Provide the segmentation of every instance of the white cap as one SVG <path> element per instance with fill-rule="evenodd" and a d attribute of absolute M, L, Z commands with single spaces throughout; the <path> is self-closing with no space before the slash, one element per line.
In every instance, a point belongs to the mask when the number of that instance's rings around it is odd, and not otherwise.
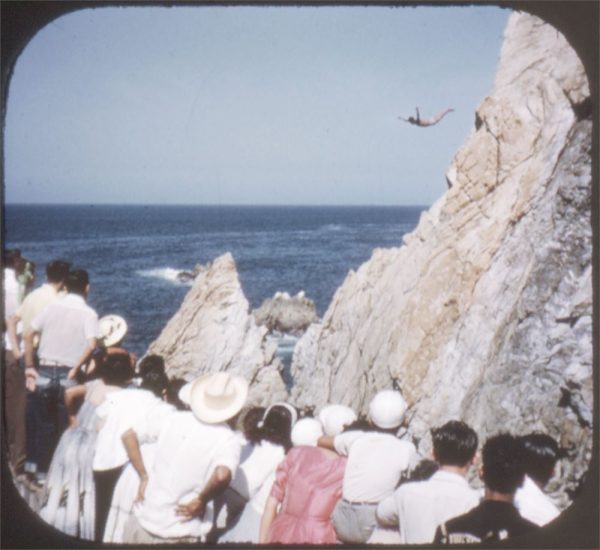
<path fill-rule="evenodd" d="M 294 446 L 300 446 L 304 445 L 309 446 L 316 446 L 318 440 L 323 434 L 323 430 L 320 422 L 313 418 L 304 418 L 298 421 L 297 421 L 292 430 L 291 435 L 291 439 Z"/>
<path fill-rule="evenodd" d="M 357 418 L 356 413 L 350 408 L 346 406 L 338 404 L 332 404 L 324 407 L 319 413 L 318 417 L 323 427 L 324 431 L 327 436 L 334 437 L 340 434 L 346 426 L 354 422 Z"/>
<path fill-rule="evenodd" d="M 384 390 L 377 393 L 369 405 L 369 417 L 374 424 L 379 427 L 385 429 L 397 428 L 401 425 L 407 405 L 403 397 L 398 391 L 390 390 Z"/>

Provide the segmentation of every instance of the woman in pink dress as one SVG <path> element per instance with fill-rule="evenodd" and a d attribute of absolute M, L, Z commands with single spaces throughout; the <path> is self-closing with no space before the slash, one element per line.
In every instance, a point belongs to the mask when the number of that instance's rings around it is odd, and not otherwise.
<path fill-rule="evenodd" d="M 319 435 L 317 432 L 310 446 L 304 445 L 292 448 L 277 469 L 276 477 L 262 518 L 259 543 L 308 544 L 333 544 L 337 542 L 335 531 L 330 520 L 331 514 L 342 493 L 342 485 L 346 459 L 327 449 L 315 447 Z M 309 420 L 315 423 L 313 429 L 323 432 L 315 419 L 302 419 L 297 426 Z"/>

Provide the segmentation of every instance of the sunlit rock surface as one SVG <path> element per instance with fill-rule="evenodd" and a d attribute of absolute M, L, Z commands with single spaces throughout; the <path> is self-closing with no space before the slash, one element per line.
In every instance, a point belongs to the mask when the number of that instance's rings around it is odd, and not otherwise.
<path fill-rule="evenodd" d="M 286 399 L 287 393 L 281 375 L 282 364 L 275 355 L 276 345 L 266 341 L 267 328 L 258 326 L 249 310 L 249 304 L 242 291 L 233 257 L 228 252 L 203 268 L 198 270 L 194 282 L 177 313 L 173 316 L 155 342 L 150 345 L 148 352 L 162 355 L 166 361 L 168 376 L 181 377 L 190 380 L 203 373 L 218 371 L 227 371 L 245 376 L 251 384 L 249 399 L 250 403 L 269 404 L 278 399 Z"/>
<path fill-rule="evenodd" d="M 446 174 L 450 189 L 423 215 L 415 231 L 406 237 L 400 249 L 375 250 L 371 259 L 349 275 L 335 295 L 320 324 L 312 325 L 297 345 L 292 366 L 292 401 L 299 405 L 347 404 L 364 413 L 373 393 L 397 381 L 409 403 L 410 432 L 423 452 L 430 447 L 429 428 L 458 417 L 472 424 L 482 439 L 504 430 L 519 434 L 539 429 L 555 437 L 569 453 L 551 490 L 558 504 L 564 507 L 587 469 L 592 445 L 593 385 L 592 381 L 591 194 L 591 123 L 588 105 L 589 90 L 583 67 L 561 34 L 538 18 L 514 12 L 509 19 L 494 87 L 477 109 L 473 131 L 455 157 Z"/>

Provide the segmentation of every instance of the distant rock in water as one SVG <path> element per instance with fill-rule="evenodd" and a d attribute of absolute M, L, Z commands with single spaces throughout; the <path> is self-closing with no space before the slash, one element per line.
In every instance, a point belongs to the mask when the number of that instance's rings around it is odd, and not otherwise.
<path fill-rule="evenodd" d="M 320 323 L 312 325 L 296 345 L 292 366 L 293 386 L 290 399 L 298 405 L 348 404 L 363 414 L 374 392 L 398 383 L 410 406 L 408 431 L 423 453 L 430 449 L 429 429 L 452 419 L 463 419 L 476 429 L 482 441 L 501 431 L 523 434 L 538 429 L 556 438 L 568 454 L 550 488 L 558 504 L 566 506 L 588 468 L 592 450 L 593 383 L 592 374 L 592 329 L 591 120 L 573 107 L 587 102 L 590 92 L 583 65 L 563 36 L 554 28 L 532 15 L 516 12 L 509 17 L 494 88 L 477 109 L 475 128 L 446 173 L 450 188 L 421 218 L 416 230 L 404 238 L 403 247 L 375 251 L 371 259 L 346 277 Z"/>
<path fill-rule="evenodd" d="M 194 281 L 199 274 L 204 272 L 206 268 L 202 264 L 197 264 L 192 272 L 183 270 L 177 273 L 176 277 L 179 282 L 186 283 Z"/>
<path fill-rule="evenodd" d="M 254 316 L 258 325 L 267 327 L 270 332 L 278 332 L 296 335 L 303 333 L 311 323 L 318 321 L 315 302 L 305 297 L 304 292 L 300 292 L 296 295 L 292 297 L 286 292 L 277 292 L 273 297 L 265 300 L 259 308 L 253 311 Z"/>
<path fill-rule="evenodd" d="M 249 311 L 249 304 L 242 291 L 233 257 L 227 253 L 206 266 L 197 266 L 195 280 L 180 308 L 167 324 L 157 339 L 150 345 L 147 353 L 159 354 L 164 357 L 170 377 L 181 377 L 190 380 L 203 373 L 222 371 L 243 375 L 251 383 L 249 399 L 251 403 L 267 405 L 277 400 L 287 398 L 287 392 L 281 376 L 282 364 L 275 354 L 277 345 L 267 341 L 267 327 L 259 327 Z"/>

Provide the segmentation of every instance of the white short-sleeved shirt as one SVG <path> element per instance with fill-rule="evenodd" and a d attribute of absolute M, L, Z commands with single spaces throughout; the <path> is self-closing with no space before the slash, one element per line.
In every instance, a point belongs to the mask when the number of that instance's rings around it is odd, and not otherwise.
<path fill-rule="evenodd" d="M 48 306 L 59 298 L 65 295 L 59 293 L 53 285 L 45 283 L 28 294 L 16 311 L 23 324 L 23 332 L 29 331 L 31 325 L 31 321 Z"/>
<path fill-rule="evenodd" d="M 4 295 L 4 317 L 6 321 L 15 313 L 18 307 L 18 302 L 19 288 L 18 283 L 14 269 L 8 268 L 4 268 L 4 281 L 3 285 Z"/>
<path fill-rule="evenodd" d="M 40 334 L 38 353 L 40 364 L 49 363 L 58 363 L 72 368 L 76 365 L 90 340 L 99 336 L 98 316 L 94 310 L 87 305 L 83 297 L 70 293 L 51 303 L 31 320 L 31 328 Z"/>
<path fill-rule="evenodd" d="M 375 503 L 392 494 L 401 478 L 402 473 L 412 469 L 417 461 L 417 454 L 415 446 L 409 442 L 398 439 L 394 435 L 378 432 L 349 431 L 334 437 L 334 446 L 338 454 L 348 457 L 343 484 L 343 498 L 351 502 L 360 503 L 371 502 Z"/>
<path fill-rule="evenodd" d="M 4 300 L 4 318 L 6 322 L 16 311 L 18 307 L 18 302 L 19 288 L 14 269 L 6 268 L 4 270 L 3 284 Z M 7 333 L 5 332 L 4 337 L 5 349 L 12 350 L 12 347 Z"/>
<path fill-rule="evenodd" d="M 144 500 L 135 510 L 135 514 L 143 528 L 155 535 L 165 538 L 194 537 L 199 538 L 203 537 L 212 529 L 213 517 L 213 503 L 208 503 L 204 517 L 185 521 L 176 514 L 176 507 L 181 504 L 186 504 L 198 496 L 218 466 L 228 467 L 233 475 L 239 463 L 241 445 L 240 438 L 225 424 L 205 424 L 196 419 L 192 412 L 184 411 L 176 411 L 165 422 L 146 425 L 148 433 L 144 434 L 139 433 L 138 437 L 150 440 L 157 435 L 157 444 L 155 460 L 152 468 L 148 473 L 149 478 Z"/>
<path fill-rule="evenodd" d="M 399 530 L 401 544 L 417 544 L 432 543 L 438 526 L 453 517 L 461 515 L 467 512 L 479 503 L 479 493 L 470 487 L 464 477 L 456 473 L 439 470 L 428 480 L 403 484 L 389 497 L 380 502 L 377 509 L 377 516 L 379 523 L 385 526 L 394 526 Z"/>
<path fill-rule="evenodd" d="M 121 438 L 124 433 L 130 429 L 138 431 L 139 427 L 154 423 L 159 424 L 163 417 L 173 412 L 175 408 L 161 400 L 148 390 L 128 388 L 113 392 L 107 395 L 105 400 L 96 410 L 100 428 L 96 440 L 93 464 L 93 471 L 103 471 L 119 467 L 128 462 L 128 457 Z"/>
<path fill-rule="evenodd" d="M 539 526 L 543 526 L 550 522 L 560 514 L 559 510 L 550 499 L 529 476 L 525 476 L 523 484 L 516 492 L 514 503 L 518 510 L 521 516 Z"/>
<path fill-rule="evenodd" d="M 249 501 L 262 486 L 270 475 L 274 473 L 278 465 L 285 458 L 285 451 L 283 447 L 272 443 L 268 441 L 262 441 L 257 444 L 252 446 L 252 450 L 245 460 L 241 462 L 234 475 L 230 486 L 241 495 Z"/>

